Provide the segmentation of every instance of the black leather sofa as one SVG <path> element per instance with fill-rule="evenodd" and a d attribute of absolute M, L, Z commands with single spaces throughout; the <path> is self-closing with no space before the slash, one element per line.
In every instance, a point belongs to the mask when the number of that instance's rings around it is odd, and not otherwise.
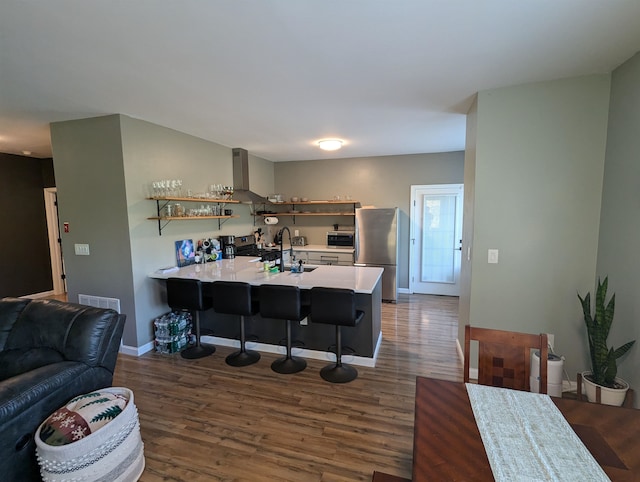
<path fill-rule="evenodd" d="M 39 469 L 36 458 L 34 435 L 38 427 L 48 416 L 75 396 L 111 385 L 125 320 L 125 316 L 114 311 L 52 300 L 37 300 L 6 298 L 0 300 L 0 479 L 8 481 L 40 480 Z"/>

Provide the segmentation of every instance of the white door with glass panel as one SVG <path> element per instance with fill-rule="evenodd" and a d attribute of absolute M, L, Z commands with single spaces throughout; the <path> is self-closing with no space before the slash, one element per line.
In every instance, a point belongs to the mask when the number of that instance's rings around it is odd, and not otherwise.
<path fill-rule="evenodd" d="M 411 186 L 411 234 L 410 257 L 410 291 L 414 293 L 459 296 L 462 232 L 463 184 L 448 184 L 444 185 Z"/>

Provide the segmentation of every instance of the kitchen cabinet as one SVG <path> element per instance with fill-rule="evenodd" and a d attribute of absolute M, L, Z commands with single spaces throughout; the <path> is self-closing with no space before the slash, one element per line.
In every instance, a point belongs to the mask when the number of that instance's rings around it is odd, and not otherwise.
<path fill-rule="evenodd" d="M 355 217 L 355 209 L 360 205 L 359 201 L 347 200 L 336 201 L 332 200 L 326 201 L 322 201 L 290 202 L 265 202 L 260 211 L 254 204 L 254 225 L 256 216 L 265 217 L 275 216 L 279 217 L 290 216 L 294 224 L 297 216 L 346 216 Z"/>
<path fill-rule="evenodd" d="M 160 197 L 151 197 L 146 199 L 156 201 L 156 209 L 157 215 L 146 218 L 149 220 L 157 220 L 158 224 L 158 232 L 161 237 L 162 231 L 170 221 L 217 219 L 218 224 L 218 229 L 229 219 L 238 218 L 238 215 L 223 215 L 225 214 L 215 215 L 194 215 L 188 214 L 194 210 L 198 210 L 198 205 L 203 206 L 209 206 L 213 204 L 219 206 L 220 212 L 223 213 L 228 204 L 239 204 L 240 202 L 236 200 L 225 200 L 206 198 L 178 197 L 168 197 L 164 196 Z M 167 212 L 167 208 L 172 202 L 177 204 L 186 203 L 183 215 L 176 215 L 172 212 L 170 216 Z"/>
<path fill-rule="evenodd" d="M 299 249 L 294 247 L 294 257 L 296 261 L 301 260 L 306 264 L 315 265 L 330 265 L 353 266 L 354 262 L 354 257 L 353 252 L 338 252 L 334 250 L 309 250 Z"/>

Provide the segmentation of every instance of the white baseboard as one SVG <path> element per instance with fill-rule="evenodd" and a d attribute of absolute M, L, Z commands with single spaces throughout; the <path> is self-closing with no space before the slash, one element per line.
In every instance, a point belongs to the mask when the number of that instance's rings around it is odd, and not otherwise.
<path fill-rule="evenodd" d="M 380 334 L 374 353 L 374 357 L 370 358 L 353 355 L 342 354 L 342 359 L 344 363 L 360 366 L 371 367 L 375 367 L 378 351 L 382 338 L 382 334 Z M 295 356 L 299 356 L 304 358 L 315 359 L 331 362 L 335 362 L 335 354 L 331 352 L 320 351 L 293 347 L 291 352 Z M 246 342 L 246 348 L 266 353 L 271 353 L 284 355 L 287 347 L 283 346 L 254 342 Z M 226 346 L 239 348 L 240 344 L 238 340 L 236 340 L 205 335 L 201 337 L 202 342 L 220 346 Z"/>
<path fill-rule="evenodd" d="M 146 344 L 139 347 L 134 347 L 125 345 L 121 345 L 119 352 L 128 355 L 137 357 L 142 355 L 154 349 L 154 342 L 150 342 Z"/>
<path fill-rule="evenodd" d="M 360 366 L 369 367 L 375 367 L 382 339 L 382 333 L 380 333 L 372 358 L 343 354 L 342 359 L 344 363 Z M 292 348 L 292 354 L 305 358 L 316 359 L 331 362 L 335 362 L 335 353 L 298 348 Z M 286 354 L 286 347 L 277 345 L 253 342 L 246 342 L 246 348 L 266 353 Z M 200 338 L 202 342 L 214 345 L 238 348 L 241 343 L 237 340 L 205 335 Z M 119 352 L 128 355 L 138 357 L 154 349 L 154 342 L 150 342 L 140 347 L 134 347 L 121 345 Z"/>

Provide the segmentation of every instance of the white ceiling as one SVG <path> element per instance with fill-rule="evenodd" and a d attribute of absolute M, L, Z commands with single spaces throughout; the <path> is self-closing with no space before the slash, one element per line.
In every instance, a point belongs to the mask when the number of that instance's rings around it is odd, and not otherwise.
<path fill-rule="evenodd" d="M 499 87 L 610 71 L 640 50 L 640 0 L 65 0 L 1 0 L 0 5 L 0 152 L 18 153 L 26 149 L 38 158 L 51 156 L 48 122 L 120 113 L 168 127 L 231 147 L 242 147 L 263 158 L 279 161 L 451 151 L 464 149 L 465 115 L 475 92 Z M 313 142 L 325 137 L 340 137 L 347 142 L 342 150 L 330 154 L 319 150 Z"/>

